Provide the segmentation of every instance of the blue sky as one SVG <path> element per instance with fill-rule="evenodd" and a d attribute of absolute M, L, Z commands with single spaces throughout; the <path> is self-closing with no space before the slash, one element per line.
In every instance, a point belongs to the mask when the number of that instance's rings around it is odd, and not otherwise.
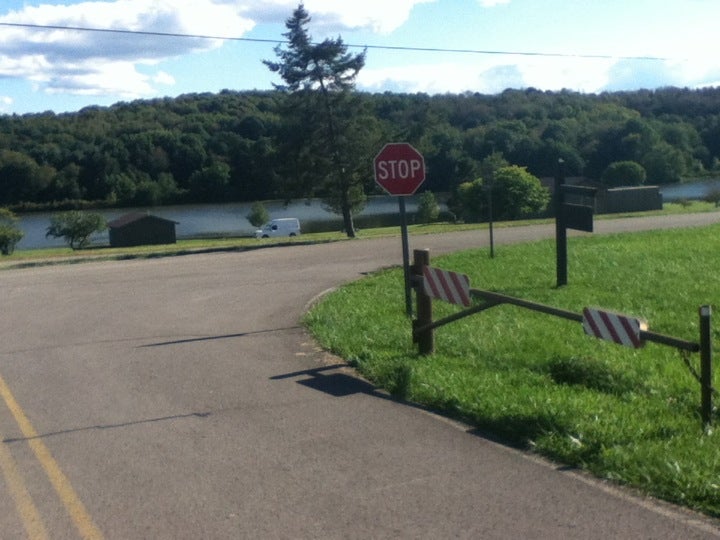
<path fill-rule="evenodd" d="M 715 37 L 720 16 L 720 0 L 362 0 L 304 0 L 313 19 L 309 29 L 315 41 L 340 35 L 350 45 L 369 45 L 366 64 L 357 81 L 358 90 L 438 93 L 477 92 L 493 94 L 508 88 L 566 89 L 594 92 L 675 86 L 695 88 L 720 85 L 720 62 Z M 285 21 L 297 4 L 297 0 L 4 0 L 0 6 L 0 113 L 57 112 L 75 111 L 90 105 L 109 105 L 116 102 L 196 92 L 266 89 L 279 80 L 262 64 L 262 59 L 274 59 L 273 44 L 241 40 L 183 38 L 31 28 L 17 25 L 91 28 L 281 41 Z M 451 52 L 384 49 L 380 47 L 470 50 L 475 52 Z"/>

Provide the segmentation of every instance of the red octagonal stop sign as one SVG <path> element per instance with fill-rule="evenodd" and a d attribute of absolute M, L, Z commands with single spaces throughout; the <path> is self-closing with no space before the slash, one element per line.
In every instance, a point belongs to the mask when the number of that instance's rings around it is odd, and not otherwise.
<path fill-rule="evenodd" d="M 387 143 L 375 157 L 373 161 L 375 180 L 389 195 L 413 195 L 425 179 L 425 166 L 423 156 L 411 145 L 407 143 Z"/>

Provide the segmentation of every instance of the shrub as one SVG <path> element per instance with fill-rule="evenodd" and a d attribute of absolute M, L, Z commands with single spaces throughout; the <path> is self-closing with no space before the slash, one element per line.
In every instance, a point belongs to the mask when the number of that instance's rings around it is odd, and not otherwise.
<path fill-rule="evenodd" d="M 431 191 L 425 191 L 420 198 L 417 214 L 418 220 L 421 223 L 429 223 L 437 220 L 440 212 L 440 209 L 435 196 Z"/>
<path fill-rule="evenodd" d="M 452 211 L 458 211 L 466 222 L 477 222 L 484 218 L 489 218 L 489 209 L 488 198 L 492 197 L 492 212 L 494 220 L 513 220 L 531 217 L 541 214 L 547 207 L 550 200 L 549 191 L 541 184 L 540 180 L 527 171 L 526 167 L 514 166 L 507 166 L 496 169 L 492 182 L 485 182 L 482 178 L 460 184 L 455 192 L 453 201 L 449 204 Z"/>
<path fill-rule="evenodd" d="M 608 187 L 631 186 L 637 186 L 645 183 L 647 176 L 645 168 L 637 162 L 631 161 L 620 161 L 612 163 L 606 168 L 601 177 L 601 182 Z"/>
<path fill-rule="evenodd" d="M 714 189 L 708 193 L 705 198 L 705 201 L 708 202 L 713 203 L 716 207 L 720 207 L 720 189 Z"/>
<path fill-rule="evenodd" d="M 89 238 L 92 233 L 104 231 L 107 226 L 105 219 L 102 215 L 95 213 L 88 213 L 77 211 L 70 211 L 51 216 L 50 225 L 47 229 L 46 236 L 63 237 L 73 250 L 86 247 L 90 242 Z"/>
<path fill-rule="evenodd" d="M 246 217 L 251 224 L 256 227 L 260 227 L 261 226 L 269 221 L 269 214 L 267 210 L 261 202 L 256 202 L 252 205 L 250 213 Z"/>
<path fill-rule="evenodd" d="M 541 184 L 540 180 L 527 171 L 526 167 L 514 166 L 499 168 L 495 174 L 492 188 L 493 210 L 496 220 L 515 220 L 534 216 L 541 213 L 546 209 L 550 199 L 549 191 Z"/>
<path fill-rule="evenodd" d="M 465 222 L 470 223 L 480 222 L 487 213 L 487 202 L 488 192 L 481 177 L 471 182 L 465 182 L 459 185 L 454 193 L 448 203 L 449 210 Z"/>
<path fill-rule="evenodd" d="M 0 208 L 0 252 L 3 255 L 8 255 L 12 254 L 17 244 L 23 237 L 23 233 L 17 226 L 18 219 L 13 212 L 4 208 Z"/>

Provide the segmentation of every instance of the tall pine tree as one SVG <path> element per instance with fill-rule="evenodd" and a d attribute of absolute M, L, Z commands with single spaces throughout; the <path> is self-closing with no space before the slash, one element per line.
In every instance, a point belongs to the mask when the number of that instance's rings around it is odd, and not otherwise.
<path fill-rule="evenodd" d="M 275 51 L 278 61 L 263 61 L 266 66 L 281 77 L 284 83 L 274 87 L 288 94 L 283 119 L 284 126 L 283 149 L 288 167 L 283 176 L 293 184 L 283 186 L 286 195 L 311 196 L 318 194 L 323 197 L 329 209 L 342 215 L 345 231 L 350 238 L 355 236 L 353 213 L 364 206 L 365 200 L 362 166 L 366 168 L 370 158 L 361 149 L 367 146 L 368 131 L 357 127 L 364 120 L 352 95 L 357 75 L 365 63 L 365 51 L 352 55 L 340 37 L 313 43 L 307 28 L 312 18 L 300 3 L 286 23 L 287 46 L 276 46 Z"/>

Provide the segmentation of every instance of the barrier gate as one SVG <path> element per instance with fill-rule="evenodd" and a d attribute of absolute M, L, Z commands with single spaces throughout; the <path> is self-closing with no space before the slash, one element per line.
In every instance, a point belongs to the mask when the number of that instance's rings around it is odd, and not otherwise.
<path fill-rule="evenodd" d="M 642 346 L 648 341 L 675 348 L 684 353 L 683 359 L 701 385 L 701 415 L 704 425 L 709 426 L 712 420 L 712 396 L 714 392 L 712 378 L 711 307 L 706 305 L 699 307 L 700 327 L 700 338 L 698 343 L 650 331 L 646 322 L 640 319 L 596 308 L 585 308 L 582 314 L 485 290 L 471 289 L 466 275 L 430 267 L 430 250 L 414 250 L 414 260 L 412 268 L 412 277 L 416 295 L 417 316 L 412 322 L 412 336 L 420 354 L 427 355 L 434 352 L 434 329 L 502 304 L 508 304 L 581 323 L 586 334 L 622 345 L 636 348 Z M 436 321 L 432 317 L 432 298 L 440 299 L 456 304 L 466 306 L 466 309 Z M 700 352 L 700 373 L 695 372 L 688 360 L 687 354 Z M 470 298 L 480 299 L 484 303 L 472 305 Z"/>

